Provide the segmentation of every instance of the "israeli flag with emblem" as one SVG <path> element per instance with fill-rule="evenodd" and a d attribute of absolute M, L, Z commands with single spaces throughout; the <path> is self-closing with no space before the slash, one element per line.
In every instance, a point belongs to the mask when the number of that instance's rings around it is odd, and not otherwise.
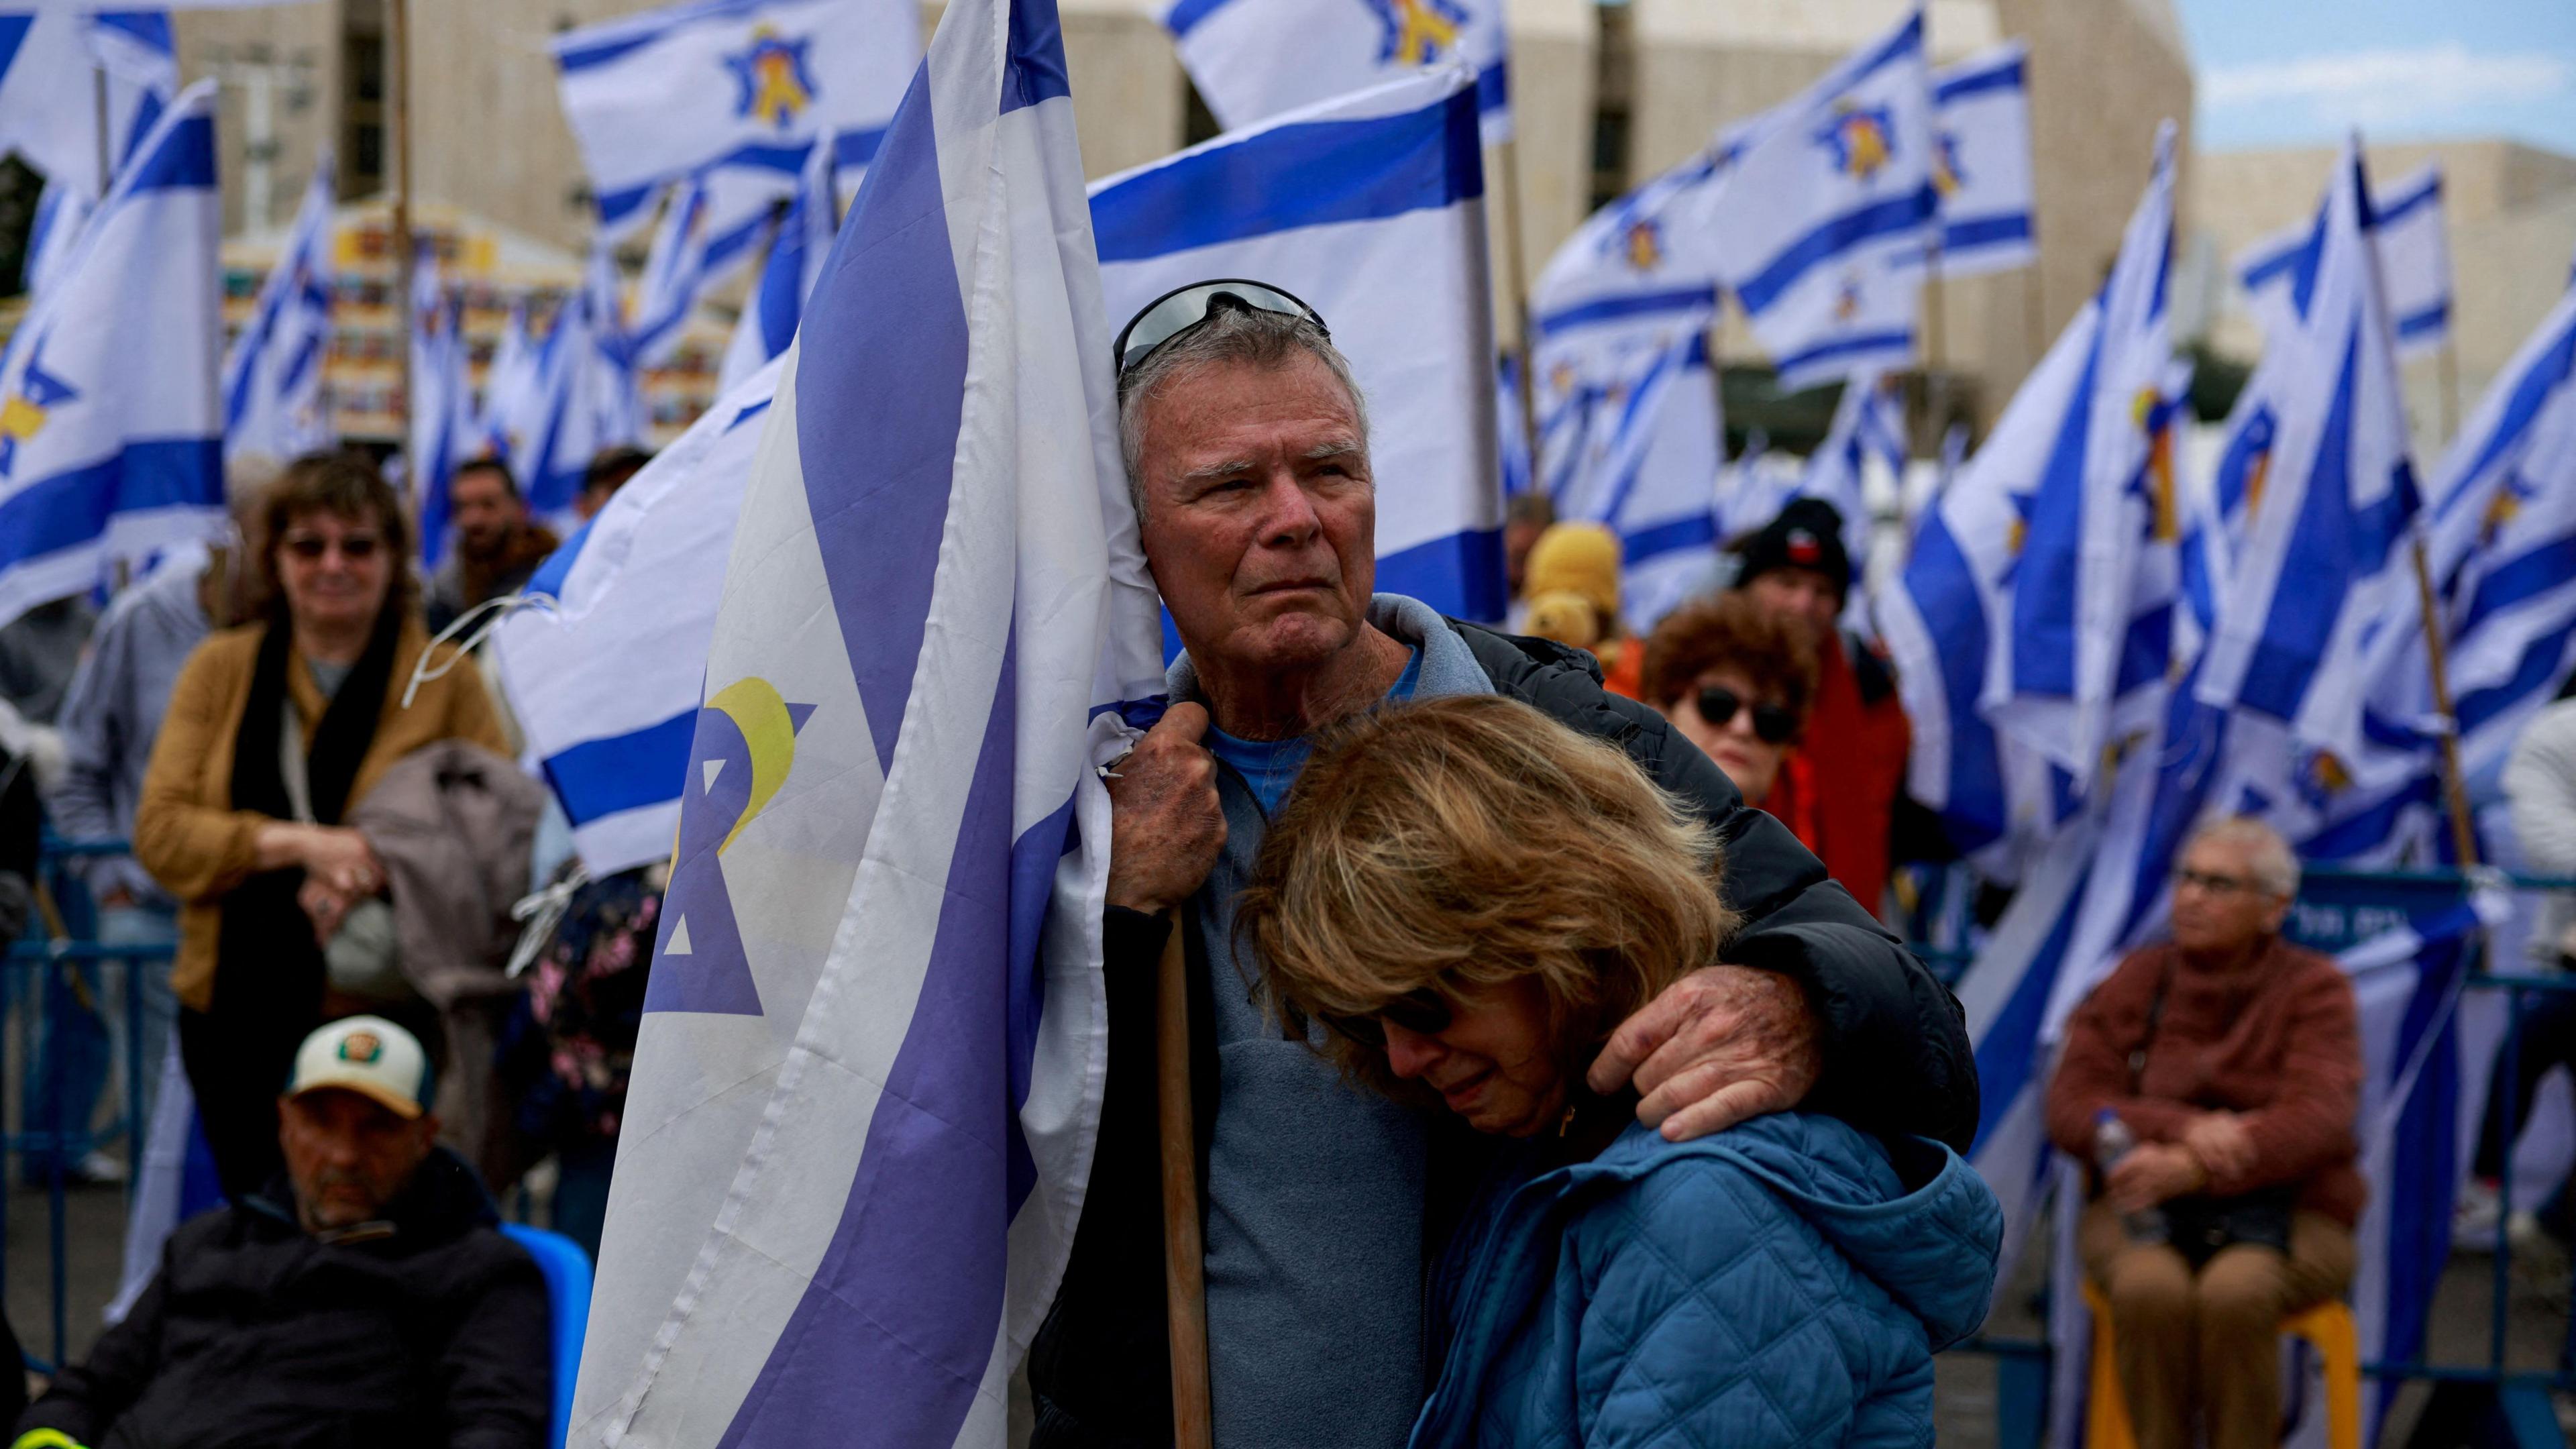
<path fill-rule="evenodd" d="M 1501 500 L 1491 368 L 1494 348 L 1474 77 L 1452 68 L 1407 76 L 1263 123 L 1098 183 L 1090 198 L 1106 311 L 1116 325 L 1173 288 L 1231 276 L 1276 284 L 1314 308 L 1349 361 L 1372 416 L 1370 457 L 1377 484 L 1377 588 L 1415 597 L 1455 617 L 1499 621 L 1508 605 L 1500 545 Z"/>
<path fill-rule="evenodd" d="M 2027 84 L 2027 44 L 2016 39 L 1932 73 L 1935 137 L 1933 179 L 1938 195 L 1938 266 L 1943 277 L 1975 276 L 2033 264 L 2037 259 L 2032 151 Z"/>
<path fill-rule="evenodd" d="M 323 383 L 324 366 L 331 340 L 334 287 L 332 248 L 336 188 L 333 161 L 327 150 L 318 163 L 278 261 L 261 287 L 249 318 L 225 358 L 223 381 L 226 458 L 255 454 L 284 462 L 329 444 L 335 435 Z"/>
<path fill-rule="evenodd" d="M 735 525 L 780 369 L 770 364 L 731 390 L 633 477 L 541 567 L 523 592 L 552 597 L 551 607 L 512 612 L 491 635 L 503 685 L 529 747 L 572 828 L 581 857 L 595 878 L 670 857 Z"/>
<path fill-rule="evenodd" d="M 2450 340 L 2453 283 L 2443 205 L 2443 176 L 2439 163 L 2432 163 L 2371 195 L 2370 226 L 2399 355 L 2408 358 L 2430 354 Z M 2291 329 L 2302 315 L 2319 257 L 2324 216 L 2278 232 L 2254 244 L 2234 260 L 2236 276 L 2268 338 Z"/>
<path fill-rule="evenodd" d="M 810 294 L 835 237 L 839 217 L 831 147 L 819 142 L 802 175 L 795 193 L 778 222 L 764 265 L 745 302 L 719 371 L 719 390 L 728 391 L 785 351 L 795 333 L 806 296 Z"/>
<path fill-rule="evenodd" d="M 2169 121 L 2159 131 L 2150 182 L 2133 213 L 2111 274 L 2069 331 L 2086 337 L 2084 369 L 2037 472 L 2020 487 L 2021 514 L 2012 533 L 2011 616 L 1991 657 L 1980 707 L 1988 719 L 2068 774 L 2075 792 L 2090 790 L 2105 748 L 2148 724 L 2168 666 L 2181 514 L 2173 471 L 2169 378 L 2173 357 L 2166 302 L 2174 228 L 2175 128 Z"/>
<path fill-rule="evenodd" d="M 221 354 L 220 205 L 215 172 L 214 82 L 204 80 L 178 97 L 148 132 L 92 217 L 75 260 L 23 318 L 0 365 L 0 625 L 38 604 L 94 587 L 114 559 L 137 560 L 179 541 L 219 534 L 224 524 L 218 374 Z"/>
<path fill-rule="evenodd" d="M 2373 678 L 2367 664 L 2382 629 L 2420 627 L 2410 553 L 2422 501 L 2411 462 L 2391 324 L 2371 236 L 2369 194 L 2357 141 L 2351 141 L 2337 164 L 2315 267 L 2293 292 L 2298 327 L 2272 341 L 2239 409 L 2265 436 L 2260 458 L 2238 467 L 2253 502 L 2234 565 L 2228 605 L 2216 620 L 2198 689 L 2204 701 L 2277 721 L 2290 730 L 2289 778 L 2272 782 L 2274 801 L 2301 800 L 2322 818 L 2334 814 L 2371 742 L 2363 708 Z"/>
<path fill-rule="evenodd" d="M 1857 373 L 1903 367 L 1912 358 L 1921 255 L 1938 210 L 1932 158 L 1936 149 L 1924 52 L 1923 17 L 1918 8 L 1794 99 L 1750 123 L 1725 185 L 1703 221 L 1717 275 L 1734 292 L 1787 388 L 1800 388 Z"/>
<path fill-rule="evenodd" d="M 843 165 L 864 166 L 873 153 L 921 55 L 919 10 L 908 0 L 690 0 L 684 3 L 562 33 L 552 40 L 564 113 L 582 150 L 603 232 L 616 237 L 644 224 L 667 187 L 696 176 L 745 189 L 740 203 L 719 195 L 712 235 L 721 238 L 766 216 L 768 201 L 789 192 L 811 144 L 833 135 Z"/>
<path fill-rule="evenodd" d="M 1426 68 L 1463 66 L 1472 73 L 1483 139 L 1496 145 L 1512 136 L 1507 77 L 1507 37 L 1503 0 L 1173 0 L 1161 13 L 1192 82 L 1220 124 L 1233 130 Z"/>
<path fill-rule="evenodd" d="M 1159 688 L 1158 622 L 1114 438 L 1114 384 L 1057 14 L 1048 0 L 952 0 L 785 357 L 742 502 L 685 769 L 676 866 L 664 901 L 574 1413 L 573 1443 L 1002 1445 L 1008 1380 L 1053 1298 L 1073 1236 L 1096 1126 L 1106 1042 L 1099 934 L 1111 830 L 1101 767 L 1132 737 L 1113 706 Z"/>

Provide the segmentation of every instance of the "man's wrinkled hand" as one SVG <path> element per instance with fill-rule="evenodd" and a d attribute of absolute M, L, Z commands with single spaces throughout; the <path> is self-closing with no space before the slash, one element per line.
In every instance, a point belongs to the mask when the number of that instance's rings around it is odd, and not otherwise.
<path fill-rule="evenodd" d="M 1638 1118 L 1676 1143 L 1719 1131 L 1755 1116 L 1794 1108 L 1817 1082 L 1822 1065 L 1815 1014 L 1800 987 L 1779 973 L 1723 964 L 1697 970 L 1666 989 L 1617 1028 L 1587 1074 L 1590 1088 L 1605 1095 L 1631 1084 L 1640 1094 Z"/>
<path fill-rule="evenodd" d="M 1173 705 L 1123 760 L 1111 767 L 1112 847 L 1107 893 L 1108 904 L 1151 914 L 1172 909 L 1196 891 L 1212 870 L 1228 834 L 1217 792 L 1214 758 L 1201 743 L 1211 722 L 1203 706 L 1186 702 Z"/>
<path fill-rule="evenodd" d="M 2256 1164 L 2256 1147 L 2251 1133 L 2241 1116 L 2228 1112 L 2209 1112 L 2193 1118 L 2184 1130 L 2182 1142 L 2214 1177 L 2238 1177 L 2250 1172 Z"/>
<path fill-rule="evenodd" d="M 2202 1163 L 2190 1149 L 2179 1144 L 2144 1143 L 2124 1155 L 2105 1179 L 2105 1193 L 2115 1208 L 2124 1213 L 2141 1211 L 2199 1190 L 2208 1180 Z"/>

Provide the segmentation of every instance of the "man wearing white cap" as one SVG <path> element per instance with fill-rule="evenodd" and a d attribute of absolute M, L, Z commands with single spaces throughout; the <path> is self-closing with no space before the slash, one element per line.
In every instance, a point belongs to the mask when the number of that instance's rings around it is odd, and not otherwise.
<path fill-rule="evenodd" d="M 19 1422 L 16 1449 L 257 1444 L 287 1448 L 361 1443 L 399 1449 L 538 1449 L 548 1434 L 551 1398 L 548 1307 L 541 1275 L 526 1253 L 498 1231 L 494 1206 L 465 1162 L 435 1143 L 431 1069 L 421 1043 L 395 1023 L 362 1015 L 325 1024 L 301 1044 L 280 1107 L 285 1172 L 260 1192 L 192 1220 L 171 1235 L 159 1274 L 125 1319 L 101 1337 L 86 1363 L 65 1369 Z"/>

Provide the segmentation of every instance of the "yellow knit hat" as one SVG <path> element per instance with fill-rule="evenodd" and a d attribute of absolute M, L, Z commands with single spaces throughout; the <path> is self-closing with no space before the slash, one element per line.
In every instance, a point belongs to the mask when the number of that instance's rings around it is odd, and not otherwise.
<path fill-rule="evenodd" d="M 1615 533 L 1596 523 L 1558 523 L 1547 528 L 1532 547 L 1525 564 L 1524 597 L 1532 598 L 1554 591 L 1571 591 L 1588 600 L 1604 623 L 1617 617 L 1620 599 L 1621 548 Z"/>

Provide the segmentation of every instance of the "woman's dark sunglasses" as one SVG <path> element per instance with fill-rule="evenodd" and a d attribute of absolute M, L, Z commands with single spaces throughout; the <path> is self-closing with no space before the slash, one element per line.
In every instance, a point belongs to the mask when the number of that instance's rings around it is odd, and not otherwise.
<path fill-rule="evenodd" d="M 1436 988 L 1424 987 L 1388 1002 L 1371 1014 L 1352 1016 L 1318 1013 L 1319 1018 L 1328 1029 L 1364 1046 L 1383 1049 L 1388 1045 L 1383 1024 L 1390 1021 L 1417 1035 L 1434 1036 L 1451 1027 L 1454 1017 L 1450 1003 Z"/>
<path fill-rule="evenodd" d="M 1797 715 L 1785 706 L 1765 702 L 1751 704 L 1753 729 L 1757 737 L 1765 743 L 1776 745 L 1788 744 L 1798 731 Z M 1724 728 L 1746 704 L 1732 689 L 1713 685 L 1700 687 L 1695 702 L 1701 718 L 1712 728 Z"/>
<path fill-rule="evenodd" d="M 370 559 L 380 547 L 381 540 L 373 534 L 351 533 L 334 540 L 322 536 L 307 534 L 290 535 L 282 540 L 282 546 L 299 558 L 308 561 L 318 561 L 328 552 L 335 542 L 342 557 L 352 560 Z"/>
<path fill-rule="evenodd" d="M 1218 279 L 1196 283 L 1166 293 L 1139 311 L 1120 332 L 1113 347 L 1117 370 L 1122 374 L 1167 343 L 1206 321 L 1213 312 L 1224 310 L 1263 311 L 1306 320 L 1329 339 L 1330 334 L 1319 314 L 1295 296 L 1271 285 L 1244 279 Z"/>

